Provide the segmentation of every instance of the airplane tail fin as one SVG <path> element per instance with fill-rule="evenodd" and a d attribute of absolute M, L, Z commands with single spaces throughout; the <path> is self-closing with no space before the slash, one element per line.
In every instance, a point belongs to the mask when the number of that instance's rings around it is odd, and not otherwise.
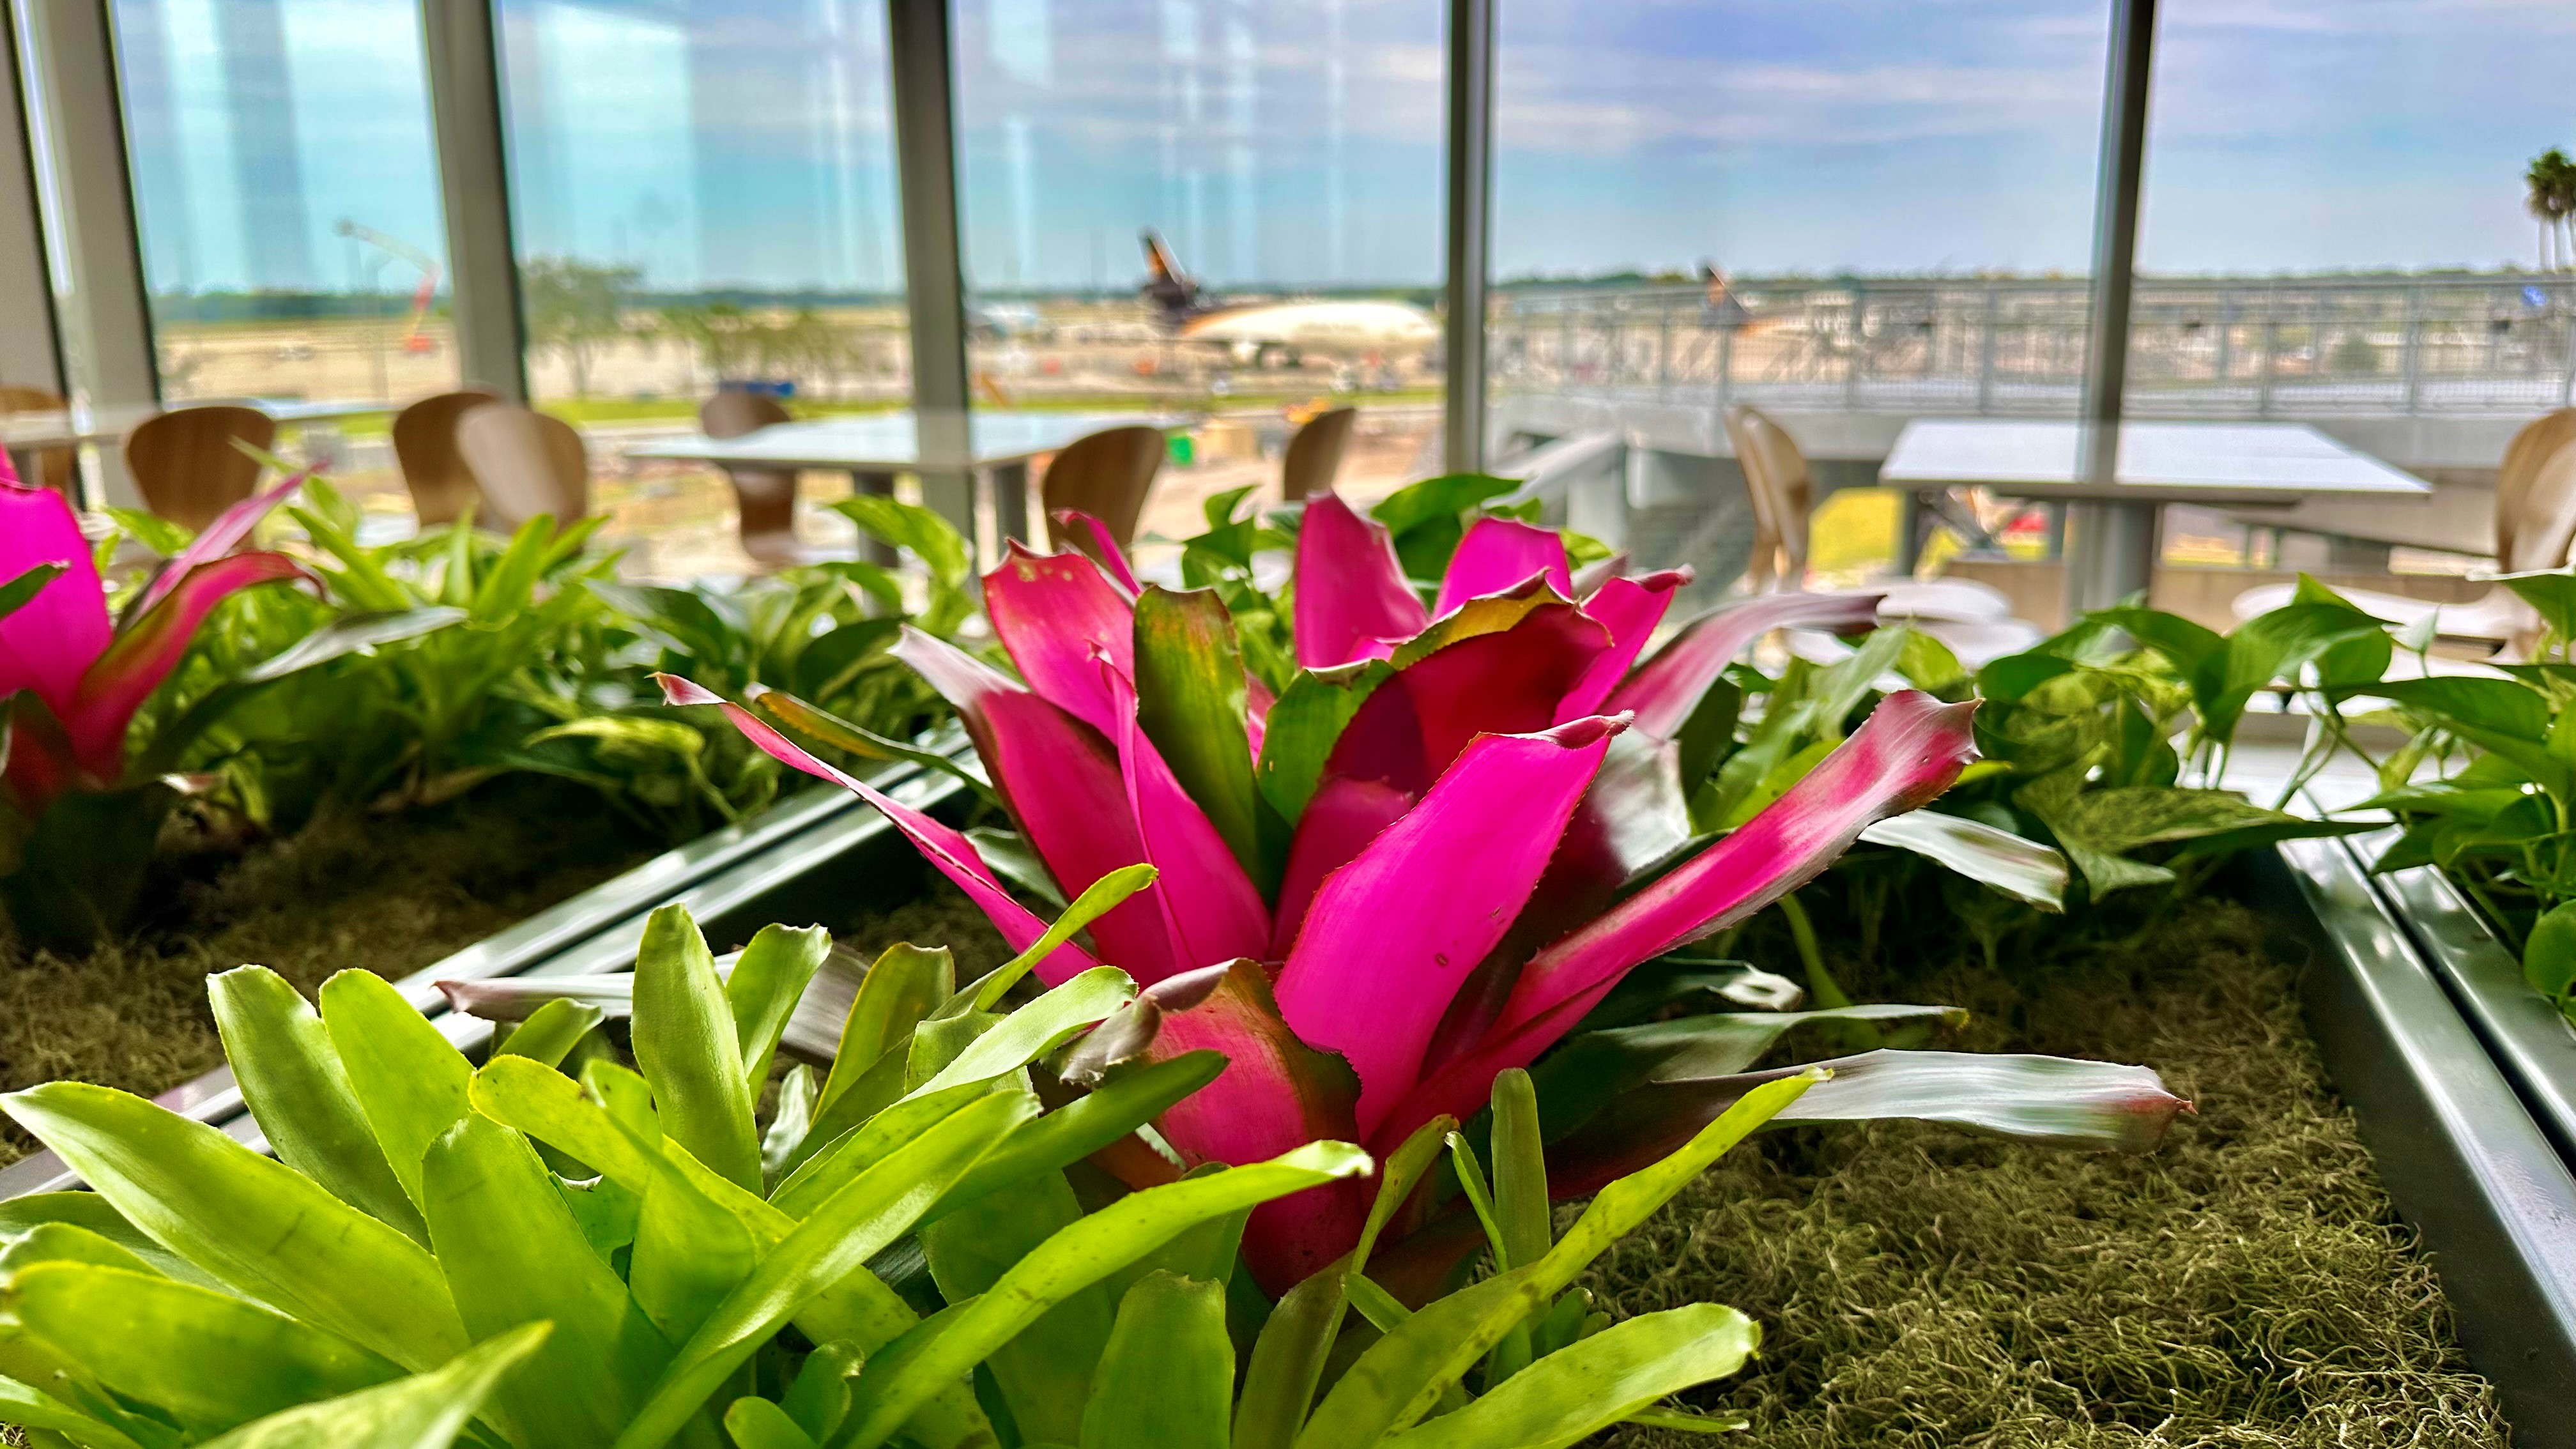
<path fill-rule="evenodd" d="M 1176 323 L 1190 315 L 1198 307 L 1199 287 L 1181 268 L 1162 238 L 1154 230 L 1146 229 L 1140 234 L 1150 275 L 1140 293 L 1154 304 L 1166 322 Z"/>

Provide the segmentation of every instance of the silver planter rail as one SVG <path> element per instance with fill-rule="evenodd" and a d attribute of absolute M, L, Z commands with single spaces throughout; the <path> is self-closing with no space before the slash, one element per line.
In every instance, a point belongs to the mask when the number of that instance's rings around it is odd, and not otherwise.
<path fill-rule="evenodd" d="M 2304 939 L 2312 954 L 2301 982 L 2305 1011 L 2335 1087 L 2355 1111 L 2364 1140 L 2399 1214 L 2418 1231 L 2454 1312 L 2458 1334 L 2474 1366 L 2497 1386 L 2518 1446 L 2576 1449 L 2576 1179 L 2563 1152 L 2576 1046 L 2560 1022 L 2553 1042 L 2530 1008 L 2550 1014 L 2496 942 L 2440 883 L 2408 875 L 2373 878 L 2366 871 L 2381 839 L 2295 840 L 2249 861 L 2253 897 Z M 2520 1073 L 2547 1061 L 2558 1069 L 2552 1093 L 2528 1094 Z M 2528 1004 L 2509 999 L 2503 976 Z"/>

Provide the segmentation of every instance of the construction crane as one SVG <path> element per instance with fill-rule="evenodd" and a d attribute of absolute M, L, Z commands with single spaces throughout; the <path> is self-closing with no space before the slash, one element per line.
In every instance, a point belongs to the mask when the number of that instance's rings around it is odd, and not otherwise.
<path fill-rule="evenodd" d="M 345 217 L 334 225 L 335 234 L 372 245 L 396 259 L 409 263 L 419 271 L 420 278 L 401 348 L 407 354 L 420 355 L 435 351 L 435 343 L 421 330 L 442 274 L 438 261 L 418 248 Z"/>

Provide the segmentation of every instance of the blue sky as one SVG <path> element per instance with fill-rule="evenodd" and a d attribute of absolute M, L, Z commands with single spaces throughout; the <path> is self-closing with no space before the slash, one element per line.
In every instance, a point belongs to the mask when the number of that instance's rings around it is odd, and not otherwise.
<path fill-rule="evenodd" d="M 2106 21 L 2102 0 L 1501 0 L 1495 267 L 1502 276 L 1680 268 L 1707 257 L 1734 271 L 2081 271 L 2087 263 Z M 1440 257 L 1442 0 L 957 0 L 961 155 L 971 280 L 986 288 L 1125 286 L 1138 276 L 1135 229 L 1157 225 L 1218 285 L 1434 284 Z M 2516 177 L 2530 154 L 2576 140 L 2576 8 L 2564 0 L 2164 0 L 2140 261 L 2146 271 L 2208 273 L 2530 262 L 2536 246 Z M 891 289 L 899 272 L 884 81 L 883 0 L 503 0 L 521 247 L 633 264 L 655 285 Z M 414 0 L 279 0 L 279 48 L 259 56 L 219 0 L 117 0 L 149 272 L 156 287 L 345 286 L 379 259 L 330 234 L 343 215 L 437 251 L 440 233 Z M 281 174 L 294 182 L 286 204 L 248 194 Z"/>

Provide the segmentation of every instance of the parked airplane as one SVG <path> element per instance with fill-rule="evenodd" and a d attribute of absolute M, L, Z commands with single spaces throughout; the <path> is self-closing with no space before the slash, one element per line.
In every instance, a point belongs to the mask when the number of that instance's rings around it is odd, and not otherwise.
<path fill-rule="evenodd" d="M 1225 346 L 1238 362 L 1256 365 L 1276 361 L 1295 366 L 1308 351 L 1354 360 L 1435 346 L 1441 334 L 1436 319 L 1419 307 L 1395 301 L 1317 299 L 1225 304 L 1209 301 L 1197 281 L 1183 271 L 1161 238 L 1150 228 L 1141 234 L 1150 275 L 1140 293 L 1157 308 L 1160 322 L 1179 340 Z"/>

